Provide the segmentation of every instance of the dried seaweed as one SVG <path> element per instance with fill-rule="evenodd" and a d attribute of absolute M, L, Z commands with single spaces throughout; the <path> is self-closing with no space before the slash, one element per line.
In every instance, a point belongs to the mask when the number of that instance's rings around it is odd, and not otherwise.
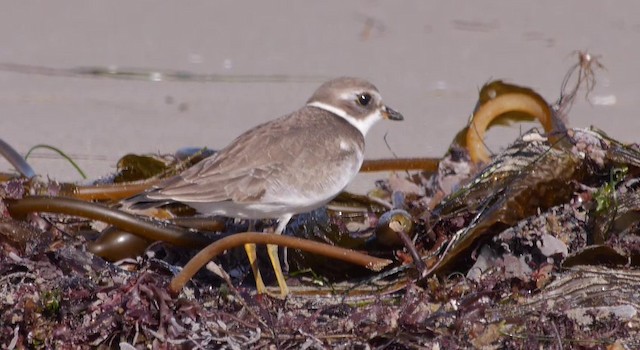
<path fill-rule="evenodd" d="M 640 348 L 639 320 L 640 206 L 640 152 L 636 145 L 624 145 L 596 129 L 573 129 L 566 127 L 568 110 L 581 86 L 593 89 L 595 69 L 603 67 L 595 57 L 580 52 L 580 60 L 566 77 L 561 98 L 551 108 L 554 124 L 545 126 L 546 133 L 530 130 L 483 166 L 471 157 L 459 137 L 441 160 L 427 159 L 373 162 L 373 170 L 414 163 L 421 172 L 380 181 L 370 197 L 344 196 L 324 209 L 297 217 L 286 233 L 395 260 L 393 265 L 379 274 L 294 251 L 289 252 L 291 295 L 284 300 L 256 294 L 243 252 L 229 248 L 173 295 L 169 287 L 182 266 L 197 252 L 190 248 L 246 231 L 246 222 L 220 219 L 205 222 L 189 219 L 190 211 L 173 210 L 173 225 L 147 219 L 146 224 L 169 231 L 165 238 L 142 233 L 131 220 L 125 233 L 94 220 L 108 221 L 102 209 L 117 211 L 117 200 L 151 185 L 148 179 L 172 172 L 195 158 L 166 157 L 140 162 L 138 156 L 121 169 L 125 182 L 79 186 L 12 177 L 0 181 L 0 348 L 233 348 L 391 348 L 395 349 L 444 348 L 580 348 Z M 496 82 L 487 84 L 498 92 L 481 94 L 479 106 L 507 93 L 534 94 L 539 106 L 542 98 L 529 89 Z M 109 251 L 129 254 L 110 256 L 111 263 L 94 254 L 103 241 L 121 241 Z M 513 118 L 528 118 L 519 108 Z M 103 202 L 84 204 L 80 199 Z"/>

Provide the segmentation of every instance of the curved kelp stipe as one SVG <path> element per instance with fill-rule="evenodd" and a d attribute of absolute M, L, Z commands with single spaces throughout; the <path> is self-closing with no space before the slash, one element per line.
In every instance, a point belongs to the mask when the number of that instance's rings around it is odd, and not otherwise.
<path fill-rule="evenodd" d="M 164 241 L 179 246 L 190 248 L 199 248 L 210 243 L 211 239 L 207 238 L 202 235 L 177 228 L 141 220 L 135 216 L 97 203 L 90 203 L 69 198 L 37 196 L 33 196 L 17 200 L 4 199 L 9 211 L 13 217 L 21 219 L 25 218 L 27 214 L 34 212 L 49 212 L 83 217 L 104 222 L 152 241 Z"/>
<path fill-rule="evenodd" d="M 486 164 L 489 160 L 489 156 L 483 140 L 486 131 L 493 125 L 503 123 L 507 120 L 525 121 L 538 120 L 547 134 L 555 131 L 564 130 L 564 126 L 555 116 L 550 106 L 541 96 L 531 89 L 505 83 L 499 80 L 487 84 L 481 89 L 478 103 L 467 128 L 465 142 L 472 161 L 476 163 L 481 162 Z"/>
<path fill-rule="evenodd" d="M 174 227 L 162 226 L 149 222 L 143 221 L 132 215 L 97 203 L 90 203 L 69 198 L 34 196 L 16 200 L 4 199 L 9 212 L 14 218 L 23 219 L 31 212 L 50 212 L 84 217 L 105 222 L 118 228 L 152 241 L 164 241 L 179 246 L 190 248 L 200 248 L 209 244 L 213 240 L 193 232 L 180 230 Z M 184 284 L 189 279 L 208 261 L 222 252 L 237 246 L 249 243 L 260 244 L 271 244 L 303 250 L 363 266 L 377 272 L 389 264 L 390 260 L 373 257 L 351 250 L 293 237 L 259 233 L 241 233 L 217 237 L 218 240 L 203 250 L 186 266 L 184 271 L 176 279 L 183 282 L 176 282 L 174 290 L 180 290 Z"/>
<path fill-rule="evenodd" d="M 352 250 L 294 237 L 260 233 L 258 232 L 245 232 L 228 236 L 213 243 L 202 250 L 193 258 L 184 267 L 180 274 L 173 279 L 169 287 L 170 292 L 175 295 L 179 294 L 184 285 L 209 261 L 213 259 L 224 251 L 250 243 L 257 244 L 272 244 L 289 248 L 298 249 L 325 256 L 334 259 L 348 262 L 365 267 L 374 271 L 379 271 L 391 263 L 391 260 L 377 258 Z"/>

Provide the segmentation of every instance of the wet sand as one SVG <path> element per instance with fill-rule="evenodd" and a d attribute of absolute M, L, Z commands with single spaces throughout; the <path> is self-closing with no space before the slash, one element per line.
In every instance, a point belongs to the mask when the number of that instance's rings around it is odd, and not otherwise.
<path fill-rule="evenodd" d="M 476 101 L 478 88 L 486 81 L 499 78 L 534 88 L 550 101 L 557 99 L 564 73 L 577 59 L 574 50 L 586 50 L 599 56 L 607 71 L 601 71 L 590 104 L 581 98 L 571 111 L 571 126 L 595 125 L 624 142 L 639 142 L 640 78 L 640 3 L 632 1 L 544 1 L 431 2 L 415 1 L 389 2 L 360 0 L 349 2 L 255 2 L 250 9 L 234 2 L 193 1 L 188 3 L 169 3 L 113 1 L 90 4 L 80 1 L 13 3 L 0 13 L 0 137 L 23 153 L 36 144 L 53 145 L 69 153 L 93 180 L 114 170 L 116 160 L 126 153 L 171 152 L 185 146 L 222 147 L 247 128 L 299 108 L 323 80 L 343 74 L 367 78 L 378 86 L 386 102 L 406 116 L 403 123 L 380 122 L 367 138 L 367 158 L 399 156 L 440 156 L 465 122 Z M 131 80 L 47 75 L 34 69 L 19 72 L 8 64 L 65 69 L 84 67 L 138 68 L 161 71 L 181 70 L 199 74 L 224 74 L 231 81 L 213 82 Z M 38 172 L 57 180 L 80 181 L 71 166 L 50 152 L 40 150 L 30 160 Z M 489 133 L 491 146 L 497 149 L 517 135 L 521 127 L 516 125 L 510 132 Z M 1 160 L 0 171 L 10 170 L 10 166 Z M 355 188 L 369 186 L 361 178 Z M 285 77 L 265 83 L 268 78 L 281 75 Z M 390 151 L 383 140 L 386 133 Z"/>

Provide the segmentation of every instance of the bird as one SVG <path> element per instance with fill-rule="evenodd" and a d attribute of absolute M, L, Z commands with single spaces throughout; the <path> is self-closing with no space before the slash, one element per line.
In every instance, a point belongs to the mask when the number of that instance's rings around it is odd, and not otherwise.
<path fill-rule="evenodd" d="M 377 88 L 371 83 L 363 79 L 350 77 L 340 77 L 327 81 L 318 87 L 303 107 L 294 112 L 256 126 L 243 133 L 224 148 L 143 194 L 144 200 L 180 202 L 195 209 L 200 214 L 255 220 L 260 219 L 279 219 L 274 234 L 281 234 L 293 215 L 308 212 L 323 206 L 345 189 L 359 171 L 364 159 L 365 135 L 375 123 L 383 119 L 399 121 L 405 119 L 400 113 L 385 105 Z M 287 296 L 289 290 L 283 275 L 276 245 L 267 245 L 267 251 L 275 272 L 281 296 Z M 245 248 L 253 272 L 258 295 L 267 291 L 256 263 L 255 244 L 246 244 Z"/>

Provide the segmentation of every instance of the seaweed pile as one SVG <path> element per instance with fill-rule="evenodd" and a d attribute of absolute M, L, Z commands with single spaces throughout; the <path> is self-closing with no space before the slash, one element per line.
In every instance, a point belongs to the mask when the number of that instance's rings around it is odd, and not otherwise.
<path fill-rule="evenodd" d="M 119 164 L 119 172 L 105 181 L 88 186 L 42 181 L 9 145 L 0 144 L 2 153 L 20 174 L 3 174 L 0 179 L 0 347 L 9 349 L 26 348 L 281 348 L 389 348 L 394 349 L 445 348 L 520 349 L 527 348 L 629 349 L 640 347 L 638 308 L 640 304 L 640 147 L 615 141 L 600 130 L 569 128 L 567 115 L 580 90 L 590 91 L 595 83 L 594 70 L 602 67 L 595 57 L 580 52 L 579 61 L 566 76 L 560 98 L 551 105 L 531 89 L 493 80 L 484 86 L 468 126 L 459 133 L 442 159 L 397 159 L 366 162 L 362 171 L 395 170 L 366 196 L 343 194 L 326 207 L 294 218 L 283 237 L 247 232 L 247 222 L 231 219 L 194 217 L 193 211 L 175 204 L 144 215 L 125 213 L 118 206 L 119 200 L 140 192 L 161 178 L 201 160 L 208 150 L 173 156 L 125 156 Z M 238 247 L 247 242 L 286 246 L 291 294 L 285 299 L 256 294 L 247 260 Z M 539 120 L 543 130 L 534 129 L 524 133 L 499 154 L 490 155 L 483 142 L 485 130 L 495 124 L 523 120 Z"/>

